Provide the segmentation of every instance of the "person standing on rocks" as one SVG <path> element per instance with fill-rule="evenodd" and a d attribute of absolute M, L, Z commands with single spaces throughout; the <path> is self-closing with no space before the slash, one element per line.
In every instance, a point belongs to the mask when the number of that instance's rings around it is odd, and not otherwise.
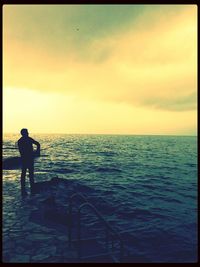
<path fill-rule="evenodd" d="M 25 184 L 26 172 L 28 168 L 29 173 L 30 187 L 31 195 L 34 195 L 34 155 L 33 144 L 37 146 L 36 155 L 39 156 L 40 156 L 40 146 L 39 142 L 35 141 L 33 138 L 29 137 L 29 134 L 27 129 L 23 128 L 21 131 L 21 133 L 22 137 L 18 140 L 18 147 L 21 157 L 22 166 L 21 177 L 21 193 L 22 197 L 23 197 L 27 196 L 26 187 L 25 189 Z"/>

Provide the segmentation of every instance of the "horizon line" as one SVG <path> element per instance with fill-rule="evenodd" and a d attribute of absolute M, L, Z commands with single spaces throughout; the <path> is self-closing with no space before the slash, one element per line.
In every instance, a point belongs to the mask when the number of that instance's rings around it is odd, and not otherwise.
<path fill-rule="evenodd" d="M 197 134 L 142 134 L 126 133 L 56 133 L 38 132 L 31 132 L 30 135 L 35 134 L 54 135 L 122 135 L 139 136 L 192 136 L 197 137 Z M 3 135 L 10 134 L 20 134 L 20 131 L 19 133 L 13 132 L 4 132 Z"/>

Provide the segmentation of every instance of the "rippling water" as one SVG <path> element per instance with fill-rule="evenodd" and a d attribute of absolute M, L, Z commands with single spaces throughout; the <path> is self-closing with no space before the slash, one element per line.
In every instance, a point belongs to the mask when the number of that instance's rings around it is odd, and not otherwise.
<path fill-rule="evenodd" d="M 67 179 L 77 179 L 101 193 L 108 205 L 103 208 L 103 202 L 101 211 L 112 224 L 126 238 L 126 242 L 152 261 L 157 262 L 187 262 L 196 261 L 197 257 L 197 138 L 187 136 L 130 136 L 96 135 L 35 135 L 31 136 L 41 143 L 41 157 L 35 160 L 35 177 L 36 181 L 46 180 L 56 176 Z M 8 149 L 14 147 L 19 135 L 5 135 L 4 142 L 3 157 L 18 155 L 18 150 Z M 13 179 L 20 174 L 20 170 L 10 170 L 3 173 L 5 180 L 7 176 L 13 175 Z"/>

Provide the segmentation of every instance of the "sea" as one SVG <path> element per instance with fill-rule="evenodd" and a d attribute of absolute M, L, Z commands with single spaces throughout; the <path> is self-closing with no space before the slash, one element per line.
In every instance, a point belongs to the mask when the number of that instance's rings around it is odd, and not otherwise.
<path fill-rule="evenodd" d="M 122 135 L 95 135 L 35 134 L 30 136 L 41 143 L 41 156 L 35 160 L 35 181 L 44 181 L 56 177 L 79 181 L 101 195 L 107 203 L 115 207 L 114 212 L 109 212 L 109 206 L 100 211 L 112 225 L 124 238 L 128 246 L 133 246 L 136 251 L 153 262 L 197 262 L 197 188 L 198 184 L 197 177 L 197 136 Z M 19 155 L 15 142 L 21 137 L 15 134 L 5 134 L 3 138 L 3 158 Z M 19 184 L 20 170 L 3 170 L 3 181 L 10 177 Z"/>

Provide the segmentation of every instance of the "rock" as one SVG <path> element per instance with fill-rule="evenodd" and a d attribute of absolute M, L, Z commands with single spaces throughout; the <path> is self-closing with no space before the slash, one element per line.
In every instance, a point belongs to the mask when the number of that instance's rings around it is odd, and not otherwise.
<path fill-rule="evenodd" d="M 22 231 L 22 228 L 21 227 L 13 226 L 11 230 L 14 232 L 14 231 L 17 232 Z"/>
<path fill-rule="evenodd" d="M 38 210 L 39 208 L 32 206 L 34 207 L 30 207 L 30 211 Z"/>
<path fill-rule="evenodd" d="M 14 200 L 16 198 L 14 196 L 4 195 L 4 201 L 9 200 Z"/>
<path fill-rule="evenodd" d="M 28 223 L 27 225 L 23 226 L 22 230 L 25 231 L 34 231 L 32 230 L 38 227 L 37 225 L 32 223 Z"/>
<path fill-rule="evenodd" d="M 32 243 L 33 242 L 28 241 L 25 239 L 19 239 L 15 242 L 17 247 L 18 246 L 19 246 L 25 249 L 26 250 L 32 250 L 32 246 L 33 248 Z"/>
<path fill-rule="evenodd" d="M 28 212 L 26 211 L 20 211 L 22 210 L 18 211 L 18 215 L 17 213 L 18 217 L 22 217 L 27 216 Z"/>
<path fill-rule="evenodd" d="M 15 246 L 15 242 L 9 241 L 11 240 L 6 240 L 6 242 L 3 242 L 3 249 L 13 249 Z"/>
<path fill-rule="evenodd" d="M 64 259 L 77 259 L 77 252 L 73 251 L 68 251 L 67 248 L 63 255 Z"/>
<path fill-rule="evenodd" d="M 18 255 L 11 256 L 9 260 L 9 262 L 14 263 L 20 263 L 21 262 L 26 263 L 30 262 L 30 256 L 29 255 L 25 255 L 17 254 Z"/>
<path fill-rule="evenodd" d="M 44 247 L 40 249 L 39 250 L 37 253 L 42 254 L 48 255 L 48 257 L 51 256 L 55 255 L 56 251 L 56 246 L 49 246 L 51 247 L 47 246 L 49 247 Z"/>
<path fill-rule="evenodd" d="M 18 221 L 18 222 L 15 223 L 13 227 L 19 227 L 21 230 L 21 228 L 23 225 L 23 223 Z"/>
<path fill-rule="evenodd" d="M 42 261 L 50 257 L 51 256 L 55 255 L 56 251 L 56 247 L 54 246 L 50 247 L 44 247 L 40 249 L 37 251 L 35 252 L 38 254 L 32 257 L 32 261 Z"/>
<path fill-rule="evenodd" d="M 49 233 L 53 234 L 54 233 L 54 229 L 50 229 L 45 227 L 46 226 L 44 226 L 40 228 L 41 231 L 45 233 Z"/>
<path fill-rule="evenodd" d="M 33 241 L 37 241 L 39 240 L 43 241 L 47 240 L 51 240 L 53 238 L 51 236 L 47 236 L 41 233 L 42 234 L 36 233 L 38 234 L 31 234 L 27 237 L 25 238 L 28 240 Z"/>
<path fill-rule="evenodd" d="M 59 257 L 61 256 L 57 257 L 53 256 L 55 257 L 48 258 L 48 263 L 62 263 L 62 259 Z"/>
<path fill-rule="evenodd" d="M 10 235 L 10 238 L 18 238 L 22 236 L 20 232 L 16 233 L 10 233 L 9 237 Z"/>
<path fill-rule="evenodd" d="M 3 263 L 8 263 L 10 258 L 10 253 L 8 252 L 3 252 Z"/>
<path fill-rule="evenodd" d="M 67 242 L 68 241 L 68 237 L 66 236 L 59 236 L 56 238 L 60 241 Z"/>
<path fill-rule="evenodd" d="M 7 227 L 3 229 L 3 234 L 7 234 L 9 232 L 9 228 Z"/>
<path fill-rule="evenodd" d="M 26 251 L 25 250 L 23 247 L 19 246 L 17 246 L 15 250 L 17 253 L 22 254 Z"/>
<path fill-rule="evenodd" d="M 12 222 L 14 221 L 8 218 L 6 218 L 6 226 L 12 227 L 14 223 Z M 4 227 L 5 227 L 5 226 L 4 225 Z"/>
<path fill-rule="evenodd" d="M 10 233 L 16 233 L 17 234 L 22 233 L 24 232 L 20 229 L 11 228 L 9 232 Z"/>
<path fill-rule="evenodd" d="M 9 238 L 9 229 L 7 232 L 2 234 L 2 238 L 3 242 L 8 240 Z"/>
<path fill-rule="evenodd" d="M 50 256 L 43 254 L 38 254 L 40 255 L 33 256 L 31 261 L 37 261 L 35 262 L 40 261 L 41 261 L 46 259 Z"/>

